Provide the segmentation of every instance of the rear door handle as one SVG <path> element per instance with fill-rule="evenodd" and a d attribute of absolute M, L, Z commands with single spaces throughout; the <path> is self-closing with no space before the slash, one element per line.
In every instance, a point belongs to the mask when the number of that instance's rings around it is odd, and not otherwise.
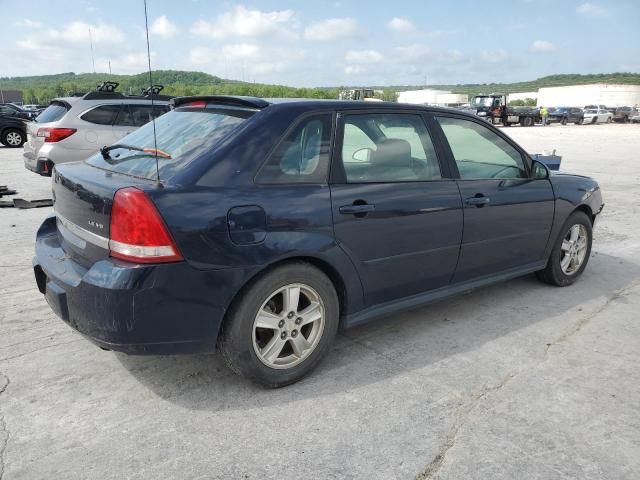
<path fill-rule="evenodd" d="M 347 205 L 339 207 L 339 212 L 342 214 L 352 214 L 356 215 L 361 214 L 365 214 L 371 212 L 375 210 L 375 205 L 371 204 L 357 204 L 355 205 Z"/>
<path fill-rule="evenodd" d="M 470 197 L 465 199 L 465 204 L 470 205 L 482 206 L 490 203 L 490 199 L 489 197 L 481 196 L 473 196 L 475 197 Z"/>

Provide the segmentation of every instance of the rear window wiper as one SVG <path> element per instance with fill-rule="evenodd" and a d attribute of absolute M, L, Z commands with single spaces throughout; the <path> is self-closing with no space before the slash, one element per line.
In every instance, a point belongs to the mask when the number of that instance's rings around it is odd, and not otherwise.
<path fill-rule="evenodd" d="M 109 151 L 120 148 L 147 153 L 151 155 L 156 155 L 163 158 L 170 159 L 172 158 L 170 154 L 159 149 L 153 148 L 144 148 L 123 144 L 114 144 L 109 146 L 105 146 L 100 149 L 100 153 L 101 153 L 104 159 L 110 159 Z"/>

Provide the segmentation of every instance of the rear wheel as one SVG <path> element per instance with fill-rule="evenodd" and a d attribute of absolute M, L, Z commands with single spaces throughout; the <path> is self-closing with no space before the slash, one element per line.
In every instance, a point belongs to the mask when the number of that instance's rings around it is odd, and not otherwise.
<path fill-rule="evenodd" d="M 563 125 L 567 125 L 568 121 L 567 122 L 567 117 L 563 117 L 561 121 L 562 126 Z"/>
<path fill-rule="evenodd" d="M 612 120 L 611 117 L 608 117 L 606 121 L 606 123 L 611 123 Z"/>
<path fill-rule="evenodd" d="M 23 133 L 19 130 L 15 129 L 8 129 L 3 132 L 1 140 L 4 145 L 8 147 L 15 148 L 21 147 L 25 141 L 25 137 Z"/>
<path fill-rule="evenodd" d="M 272 388 L 282 387 L 300 380 L 313 370 L 328 351 L 337 331 L 339 320 L 339 304 L 337 295 L 332 283 L 319 269 L 304 263 L 296 263 L 276 268 L 253 282 L 231 309 L 223 327 L 220 343 L 220 349 L 227 364 L 234 371 L 247 378 Z"/>
<path fill-rule="evenodd" d="M 577 125 L 582 125 L 584 120 L 582 119 L 584 118 L 578 118 L 575 123 Z"/>
<path fill-rule="evenodd" d="M 567 286 L 573 284 L 579 277 L 586 267 L 590 255 L 592 244 L 592 222 L 584 212 L 576 211 L 568 218 L 563 227 L 549 258 L 547 265 L 544 270 L 536 272 L 537 277 L 544 282 L 557 286 Z"/>

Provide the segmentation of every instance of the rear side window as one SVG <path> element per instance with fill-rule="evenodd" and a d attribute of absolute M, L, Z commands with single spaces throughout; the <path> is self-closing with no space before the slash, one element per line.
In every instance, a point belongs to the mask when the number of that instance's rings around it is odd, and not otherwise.
<path fill-rule="evenodd" d="M 41 123 L 45 123 L 54 122 L 59 120 L 67 113 L 69 109 L 68 105 L 61 102 L 57 102 L 53 101 L 36 119 L 36 122 Z"/>
<path fill-rule="evenodd" d="M 439 167 L 434 147 L 421 116 L 412 114 L 398 114 L 381 113 L 377 114 L 344 115 L 344 132 L 341 155 L 346 177 L 347 183 L 398 182 L 423 181 L 437 180 L 441 178 Z"/>
<path fill-rule="evenodd" d="M 101 125 L 113 125 L 116 117 L 120 109 L 120 105 L 103 105 L 92 109 L 86 112 L 79 118 L 90 123 Z"/>
<path fill-rule="evenodd" d="M 265 184 L 278 184 L 305 183 L 309 184 L 326 183 L 329 163 L 331 132 L 331 114 L 313 115 L 305 119 L 291 132 L 287 136 L 260 171 L 257 178 L 258 183 Z"/>
<path fill-rule="evenodd" d="M 115 125 L 120 126 L 134 126 L 139 127 L 167 112 L 170 108 L 166 105 L 158 105 L 124 104 L 115 122 Z"/>

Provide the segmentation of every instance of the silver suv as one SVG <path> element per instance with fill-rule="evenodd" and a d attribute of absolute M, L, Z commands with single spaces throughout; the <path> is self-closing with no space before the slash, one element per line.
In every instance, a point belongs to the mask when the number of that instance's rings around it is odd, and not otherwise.
<path fill-rule="evenodd" d="M 105 82 L 99 86 L 97 90 L 80 97 L 66 97 L 54 99 L 48 107 L 32 122 L 27 125 L 27 140 L 25 144 L 23 157 L 26 168 L 41 175 L 50 177 L 54 164 L 86 159 L 101 148 L 112 144 L 151 120 L 170 110 L 169 101 L 172 97 L 159 95 L 163 86 L 155 85 L 138 96 L 129 96 L 115 91 L 118 85 L 116 82 Z"/>

